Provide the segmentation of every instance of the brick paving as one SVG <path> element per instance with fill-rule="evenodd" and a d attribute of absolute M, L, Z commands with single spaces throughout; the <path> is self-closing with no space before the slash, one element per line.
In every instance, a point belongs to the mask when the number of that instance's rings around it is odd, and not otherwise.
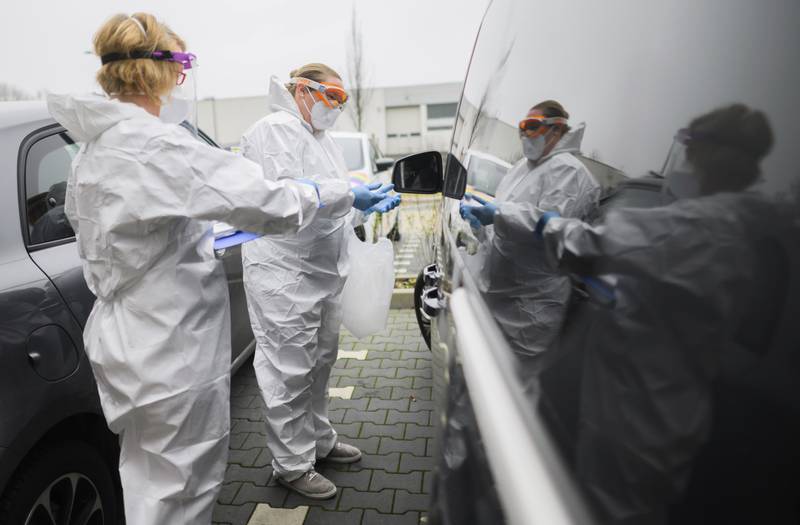
<path fill-rule="evenodd" d="M 325 501 L 313 501 L 288 491 L 273 480 L 263 421 L 263 408 L 251 362 L 246 363 L 232 379 L 230 458 L 226 478 L 214 515 L 214 523 L 233 525 L 383 525 L 416 525 L 424 521 L 433 460 L 430 456 L 434 437 L 431 422 L 431 354 L 419 335 L 413 310 L 392 310 L 386 332 L 358 340 L 343 330 L 340 340 L 340 356 L 334 367 L 330 385 L 339 396 L 330 398 L 330 418 L 343 441 L 359 446 L 364 454 L 360 462 L 348 465 L 317 464 L 318 471 L 333 481 L 339 489 L 335 498 Z"/>

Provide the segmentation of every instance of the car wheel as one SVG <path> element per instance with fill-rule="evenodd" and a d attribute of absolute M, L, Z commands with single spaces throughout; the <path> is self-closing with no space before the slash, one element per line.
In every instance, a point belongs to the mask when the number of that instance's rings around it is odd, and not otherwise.
<path fill-rule="evenodd" d="M 75 523 L 90 525 L 108 525 L 117 523 L 117 510 L 121 502 L 117 502 L 117 493 L 110 468 L 99 452 L 87 444 L 79 441 L 68 441 L 36 450 L 30 459 L 26 461 L 10 486 L 0 505 L 0 523 L 11 525 L 69 525 Z"/>
<path fill-rule="evenodd" d="M 414 290 L 414 303 L 416 318 L 421 334 L 429 349 L 431 348 L 431 327 L 430 320 L 423 314 L 422 307 L 422 294 L 424 286 L 424 280 L 423 271 L 420 271 L 417 277 Z"/>

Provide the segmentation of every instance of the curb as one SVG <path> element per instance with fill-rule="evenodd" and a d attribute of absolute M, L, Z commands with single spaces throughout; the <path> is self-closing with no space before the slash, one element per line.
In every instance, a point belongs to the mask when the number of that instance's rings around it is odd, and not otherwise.
<path fill-rule="evenodd" d="M 394 289 L 391 300 L 390 309 L 414 309 L 414 289 Z"/>

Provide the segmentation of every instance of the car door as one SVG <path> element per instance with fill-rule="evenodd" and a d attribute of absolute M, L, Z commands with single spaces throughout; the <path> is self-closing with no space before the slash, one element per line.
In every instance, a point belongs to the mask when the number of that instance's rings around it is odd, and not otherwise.
<path fill-rule="evenodd" d="M 232 369 L 236 370 L 253 353 L 255 346 L 255 342 L 251 327 L 243 281 L 243 269 L 241 257 L 241 246 L 237 245 L 217 253 L 217 258 L 221 260 L 226 274 L 230 301 L 231 341 L 232 363 Z M 210 137 L 200 130 L 198 136 L 202 140 L 213 147 L 219 147 Z"/>
<path fill-rule="evenodd" d="M 78 334 L 73 334 L 82 346 L 82 337 L 80 333 L 92 308 L 94 297 L 86 285 L 83 276 L 81 262 L 76 249 L 74 234 L 64 214 L 64 197 L 68 175 L 71 169 L 71 162 L 80 147 L 60 125 L 55 124 L 40 129 L 28 136 L 22 144 L 20 151 L 20 179 L 23 234 L 31 259 L 51 280 L 68 306 L 77 324 Z M 243 286 L 240 247 L 235 247 L 224 252 L 220 257 L 227 276 L 230 296 L 232 360 L 237 367 L 254 347 Z M 212 146 L 217 147 L 207 136 L 201 133 L 200 138 Z"/>

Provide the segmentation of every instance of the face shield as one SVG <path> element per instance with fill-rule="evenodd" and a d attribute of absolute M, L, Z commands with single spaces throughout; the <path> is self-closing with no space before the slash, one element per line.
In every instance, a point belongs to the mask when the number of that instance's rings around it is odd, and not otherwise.
<path fill-rule="evenodd" d="M 191 53 L 157 51 L 152 54 L 154 59 L 167 61 L 181 64 L 182 70 L 177 74 L 175 86 L 169 94 L 162 98 L 162 104 L 159 117 L 164 122 L 181 125 L 196 136 L 198 132 L 197 85 L 197 75 L 198 67 L 196 56 Z"/>
<path fill-rule="evenodd" d="M 692 137 L 687 129 L 681 129 L 675 136 L 662 171 L 662 175 L 665 179 L 664 190 L 677 198 L 688 198 L 700 196 L 700 181 L 695 169 L 688 159 L 687 154 L 687 146 Z"/>
<path fill-rule="evenodd" d="M 176 75 L 175 84 L 170 93 L 161 97 L 161 107 L 159 117 L 163 122 L 179 124 L 195 135 L 198 133 L 197 122 L 197 63 L 196 56 L 192 53 L 163 50 L 150 52 L 112 53 L 101 56 L 102 65 L 115 61 L 135 59 L 148 59 L 179 64 L 182 68 Z"/>

